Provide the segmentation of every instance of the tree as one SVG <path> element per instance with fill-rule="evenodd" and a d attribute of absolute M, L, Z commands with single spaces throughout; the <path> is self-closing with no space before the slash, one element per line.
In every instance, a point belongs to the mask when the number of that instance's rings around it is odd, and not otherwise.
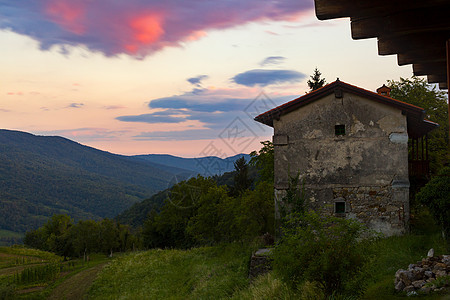
<path fill-rule="evenodd" d="M 49 251 L 62 256 L 65 258 L 73 252 L 72 245 L 70 241 L 70 229 L 73 225 L 73 220 L 67 215 L 54 215 L 44 226 L 44 231 L 47 237 L 46 243 L 48 247 Z"/>
<path fill-rule="evenodd" d="M 310 91 L 313 91 L 322 87 L 323 87 L 326 82 L 326 81 L 324 78 L 320 78 L 322 74 L 321 73 L 316 67 L 312 76 L 310 76 L 311 79 L 307 81 L 308 86 L 310 87 Z"/>
<path fill-rule="evenodd" d="M 250 153 L 251 158 L 249 164 L 257 169 L 258 173 L 258 182 L 265 181 L 270 183 L 274 183 L 274 146 L 272 142 L 268 141 L 264 141 L 260 143 L 264 146 L 258 152 L 254 151 Z"/>
<path fill-rule="evenodd" d="M 70 233 L 74 250 L 74 254 L 79 256 L 79 257 L 83 256 L 84 260 L 86 260 L 88 255 L 99 250 L 99 226 L 96 221 L 90 220 L 83 220 L 85 221 L 80 221 L 75 225 L 71 227 L 71 231 Z"/>
<path fill-rule="evenodd" d="M 439 225 L 441 225 L 443 234 L 450 247 L 450 167 L 444 167 L 438 175 L 433 177 L 419 192 L 416 196 L 417 200 L 428 207 Z"/>
<path fill-rule="evenodd" d="M 429 135 L 428 139 L 429 143 L 430 165 L 432 173 L 435 175 L 448 159 L 449 129 L 447 96 L 443 91 L 439 91 L 435 86 L 429 84 L 423 79 L 414 76 L 410 79 L 406 79 L 402 78 L 398 81 L 388 80 L 388 85 L 391 89 L 390 96 L 395 99 L 409 103 L 423 108 L 426 112 L 426 118 L 439 124 L 439 128 L 433 130 Z"/>
<path fill-rule="evenodd" d="M 243 195 L 237 212 L 234 217 L 238 226 L 242 238 L 247 239 L 251 239 L 257 236 L 260 236 L 266 233 L 274 234 L 275 217 L 273 193 L 273 184 L 270 182 L 262 181 L 258 183 L 253 191 L 248 191 Z"/>
<path fill-rule="evenodd" d="M 195 216 L 190 219 L 186 230 L 194 239 L 202 244 L 212 244 L 220 242 L 226 239 L 229 234 L 229 230 L 221 227 L 225 220 L 233 219 L 233 213 L 223 209 L 223 203 L 226 203 L 232 200 L 228 195 L 225 186 L 219 187 L 212 187 L 200 197 L 199 203 L 200 205 Z"/>
<path fill-rule="evenodd" d="M 234 193 L 232 193 L 236 196 L 241 195 L 245 190 L 249 189 L 252 183 L 252 179 L 249 179 L 248 171 L 248 164 L 243 156 L 234 163 L 234 165 L 236 173 L 234 177 Z"/>

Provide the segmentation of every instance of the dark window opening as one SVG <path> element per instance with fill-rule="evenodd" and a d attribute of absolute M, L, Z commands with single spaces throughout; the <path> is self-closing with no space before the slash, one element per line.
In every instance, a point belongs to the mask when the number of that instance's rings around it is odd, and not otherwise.
<path fill-rule="evenodd" d="M 335 125 L 335 135 L 337 136 L 341 135 L 345 135 L 345 125 Z"/>
<path fill-rule="evenodd" d="M 345 213 L 346 203 L 344 202 L 335 202 L 335 213 L 340 214 L 341 214 Z"/>

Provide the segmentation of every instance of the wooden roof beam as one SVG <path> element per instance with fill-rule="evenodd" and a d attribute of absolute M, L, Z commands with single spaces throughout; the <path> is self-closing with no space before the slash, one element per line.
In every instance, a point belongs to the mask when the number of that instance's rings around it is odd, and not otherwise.
<path fill-rule="evenodd" d="M 446 82 L 440 82 L 439 85 L 439 89 L 448 89 L 448 86 Z"/>
<path fill-rule="evenodd" d="M 388 0 L 380 0 L 376 1 L 370 0 L 360 0 L 356 1 L 352 0 L 315 0 L 315 5 L 316 15 L 319 20 L 325 20 L 345 17 L 377 15 L 406 10 L 404 9 L 420 9 L 426 7 L 443 5 L 448 4 L 448 0 L 398 0 L 394 1 Z"/>
<path fill-rule="evenodd" d="M 432 74 L 430 75 L 428 75 L 427 78 L 428 83 L 445 83 L 447 81 L 447 77 L 446 74 L 435 74 L 437 75 Z"/>
<path fill-rule="evenodd" d="M 419 63 L 446 62 L 446 50 L 444 47 L 439 49 L 429 49 L 425 48 L 416 50 L 412 50 L 404 53 L 398 53 L 397 58 L 398 65 L 403 66 L 401 65 L 406 65 L 415 63 L 419 64 Z"/>
<path fill-rule="evenodd" d="M 447 70 L 446 69 L 446 65 L 445 60 L 444 62 L 440 62 L 422 63 L 413 64 L 413 71 L 414 75 L 418 76 L 422 76 L 430 74 L 446 74 Z"/>
<path fill-rule="evenodd" d="M 450 30 L 450 26 L 448 21 L 448 17 L 450 14 L 450 3 L 437 9 L 433 7 L 429 8 L 402 11 L 383 16 L 372 16 L 360 18 L 356 17 L 352 17 L 351 19 L 352 39 L 358 39 L 373 38 L 385 35 L 408 33 L 414 33 Z"/>
<path fill-rule="evenodd" d="M 423 48 L 423 44 L 428 48 L 442 48 L 445 44 L 448 37 L 448 32 L 444 31 L 443 32 L 429 33 L 415 33 L 411 34 L 391 35 L 384 35 L 378 37 L 378 55 L 391 55 L 396 54 L 402 52 L 406 52 L 412 49 L 418 49 Z"/>

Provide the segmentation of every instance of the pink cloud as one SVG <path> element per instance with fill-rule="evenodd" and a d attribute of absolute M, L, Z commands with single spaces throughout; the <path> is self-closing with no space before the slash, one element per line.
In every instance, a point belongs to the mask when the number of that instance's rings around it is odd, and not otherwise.
<path fill-rule="evenodd" d="M 48 49 L 54 45 L 70 45 L 75 46 L 82 45 L 94 51 L 99 51 L 107 55 L 115 55 L 123 53 L 139 57 L 143 57 L 166 47 L 178 47 L 184 42 L 194 41 L 205 37 L 208 31 L 226 29 L 251 22 L 261 22 L 269 20 L 282 21 L 288 21 L 298 19 L 303 14 L 313 8 L 313 2 L 308 0 L 285 0 L 281 1 L 237 0 L 177 0 L 171 1 L 149 0 L 129 0 L 125 1 L 107 0 L 44 0 L 42 1 L 13 1 L 7 4 L 0 4 L 0 29 L 7 29 L 30 36 L 39 41 L 42 49 Z"/>
<path fill-rule="evenodd" d="M 67 30 L 78 35 L 84 34 L 85 29 L 84 22 L 85 11 L 85 7 L 81 1 L 55 0 L 48 0 L 45 5 L 45 11 L 52 21 L 60 25 Z"/>

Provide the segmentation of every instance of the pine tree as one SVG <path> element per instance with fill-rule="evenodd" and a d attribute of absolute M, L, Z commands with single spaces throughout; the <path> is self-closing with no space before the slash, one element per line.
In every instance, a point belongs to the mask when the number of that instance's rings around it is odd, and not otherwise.
<path fill-rule="evenodd" d="M 310 91 L 313 91 L 322 87 L 323 87 L 326 82 L 324 78 L 320 78 L 322 74 L 321 73 L 316 67 L 312 76 L 310 76 L 311 80 L 307 80 L 309 81 L 307 83 L 310 88 Z"/>

